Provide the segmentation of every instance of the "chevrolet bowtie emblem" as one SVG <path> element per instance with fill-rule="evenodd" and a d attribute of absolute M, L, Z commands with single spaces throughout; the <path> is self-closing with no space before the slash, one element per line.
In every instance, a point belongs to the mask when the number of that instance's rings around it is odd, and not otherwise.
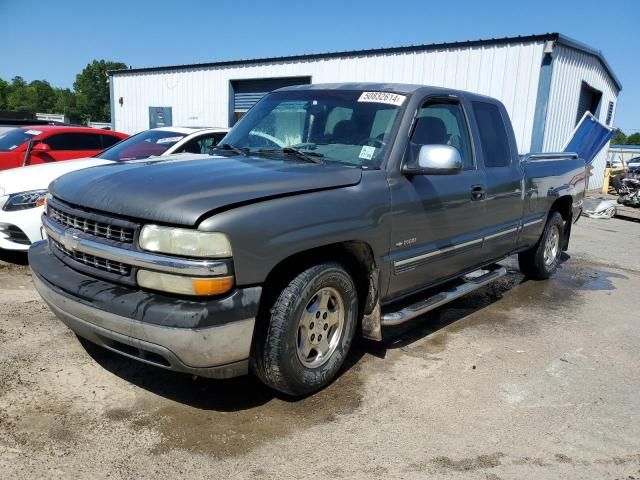
<path fill-rule="evenodd" d="M 80 244 L 80 240 L 74 232 L 68 230 L 64 232 L 64 233 L 60 240 L 62 244 L 67 250 L 72 251 L 76 251 Z"/>

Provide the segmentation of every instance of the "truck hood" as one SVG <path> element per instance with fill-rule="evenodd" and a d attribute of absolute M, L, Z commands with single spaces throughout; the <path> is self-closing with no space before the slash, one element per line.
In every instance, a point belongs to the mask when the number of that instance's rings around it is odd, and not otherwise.
<path fill-rule="evenodd" d="M 178 225 L 193 226 L 206 214 L 230 208 L 234 205 L 294 194 L 354 185 L 360 181 L 361 169 L 335 164 L 311 164 L 289 159 L 282 160 L 260 157 L 231 157 L 213 156 L 208 159 L 171 158 L 129 162 L 122 162 L 88 170 L 74 172 L 60 177 L 51 184 L 51 191 L 56 197 L 74 205 L 148 221 Z"/>
<path fill-rule="evenodd" d="M 86 158 L 74 160 L 59 161 L 16 168 L 0 171 L 0 196 L 32 190 L 46 189 L 51 182 L 58 177 L 66 173 L 99 165 L 108 164 L 112 163 L 111 161 L 95 158 Z"/>

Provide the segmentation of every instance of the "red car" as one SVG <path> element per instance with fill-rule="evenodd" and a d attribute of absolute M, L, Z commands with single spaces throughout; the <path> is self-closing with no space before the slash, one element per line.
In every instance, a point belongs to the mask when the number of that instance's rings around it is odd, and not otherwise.
<path fill-rule="evenodd" d="M 73 159 L 92 156 L 113 145 L 128 136 L 122 133 L 85 127 L 42 125 L 13 128 L 0 134 L 0 170 L 4 170 L 34 164 Z"/>

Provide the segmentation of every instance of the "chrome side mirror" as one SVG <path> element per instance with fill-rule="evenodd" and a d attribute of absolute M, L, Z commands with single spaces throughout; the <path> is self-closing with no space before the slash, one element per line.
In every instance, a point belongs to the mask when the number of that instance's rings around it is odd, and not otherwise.
<path fill-rule="evenodd" d="M 420 148 L 418 158 L 417 173 L 437 175 L 456 174 L 462 170 L 462 160 L 459 152 L 457 148 L 447 145 L 424 145 Z"/>

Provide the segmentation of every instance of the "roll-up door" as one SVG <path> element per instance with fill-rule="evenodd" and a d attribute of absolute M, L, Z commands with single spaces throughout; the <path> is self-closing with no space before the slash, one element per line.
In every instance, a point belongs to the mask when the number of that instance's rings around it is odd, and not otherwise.
<path fill-rule="evenodd" d="M 287 86 L 308 84 L 312 82 L 310 77 L 289 77 L 287 78 L 280 78 L 258 79 L 231 81 L 231 85 L 233 92 L 233 123 L 240 119 L 247 111 L 265 95 L 274 90 Z"/>

